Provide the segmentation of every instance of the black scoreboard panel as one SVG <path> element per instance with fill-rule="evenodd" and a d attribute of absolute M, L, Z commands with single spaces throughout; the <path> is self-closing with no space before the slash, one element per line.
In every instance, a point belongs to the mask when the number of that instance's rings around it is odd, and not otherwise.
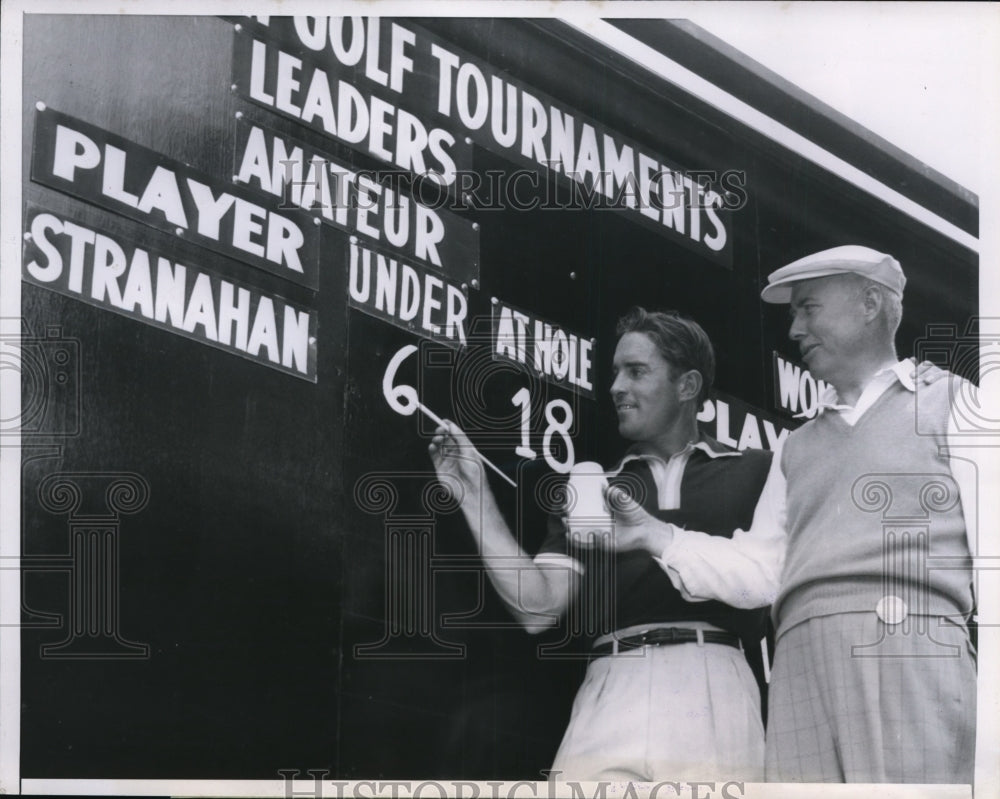
<path fill-rule="evenodd" d="M 808 252 L 851 242 L 895 253 L 909 276 L 899 352 L 909 354 L 934 323 L 960 337 L 977 309 L 978 259 L 953 241 L 720 112 L 547 20 L 356 20 L 28 15 L 25 26 L 23 318 L 41 381 L 62 374 L 38 399 L 30 371 L 24 381 L 23 489 L 22 777 L 279 779 L 281 770 L 322 770 L 342 778 L 538 778 L 551 761 L 585 664 L 563 627 L 534 638 L 514 626 L 482 571 L 460 512 L 438 488 L 426 450 L 436 415 L 456 420 L 504 477 L 484 472 L 526 550 L 539 546 L 546 522 L 538 500 L 549 478 L 579 460 L 613 463 L 622 453 L 608 393 L 616 320 L 633 305 L 678 309 L 701 322 L 717 347 L 717 390 L 702 416 L 707 432 L 735 446 L 768 446 L 798 423 L 777 395 L 774 358 L 795 362 L 784 309 L 762 306 L 758 295 L 769 271 Z M 567 173 L 610 172 L 607 194 Z M 652 174 L 664 183 L 659 205 L 641 202 Z"/>

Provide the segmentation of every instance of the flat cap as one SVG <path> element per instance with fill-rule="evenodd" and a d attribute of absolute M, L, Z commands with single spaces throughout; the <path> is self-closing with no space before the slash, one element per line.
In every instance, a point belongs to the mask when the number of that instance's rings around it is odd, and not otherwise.
<path fill-rule="evenodd" d="M 761 297 L 764 302 L 776 304 L 790 303 L 792 284 L 799 281 L 834 275 L 851 273 L 858 274 L 884 285 L 898 294 L 902 295 L 906 280 L 898 261 L 890 255 L 860 245 L 845 245 L 808 255 L 774 271 L 768 276 L 768 285 L 762 290 Z"/>

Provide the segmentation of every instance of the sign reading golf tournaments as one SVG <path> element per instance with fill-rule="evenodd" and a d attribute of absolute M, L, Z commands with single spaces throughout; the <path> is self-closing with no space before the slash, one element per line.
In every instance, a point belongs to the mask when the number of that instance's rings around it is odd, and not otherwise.
<path fill-rule="evenodd" d="M 414 25 L 403 26 L 390 20 L 330 17 L 255 17 L 238 25 L 234 57 L 234 87 L 244 97 L 386 163 L 462 191 L 461 174 L 468 169 L 472 142 L 521 166 L 542 167 L 577 190 L 580 198 L 610 207 L 719 264 L 731 266 L 732 237 L 725 189 L 705 182 L 629 138 L 535 90 Z"/>

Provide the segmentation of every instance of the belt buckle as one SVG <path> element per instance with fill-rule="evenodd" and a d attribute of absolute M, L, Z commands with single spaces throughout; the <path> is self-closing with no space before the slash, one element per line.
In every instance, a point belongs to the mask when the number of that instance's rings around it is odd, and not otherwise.
<path fill-rule="evenodd" d="M 650 645 L 674 644 L 680 642 L 680 631 L 674 627 L 665 627 L 647 631 L 641 634 L 641 638 L 644 646 Z"/>

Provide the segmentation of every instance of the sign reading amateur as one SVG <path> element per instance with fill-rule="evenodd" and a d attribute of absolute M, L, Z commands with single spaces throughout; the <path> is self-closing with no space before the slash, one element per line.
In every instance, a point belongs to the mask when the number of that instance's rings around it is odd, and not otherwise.
<path fill-rule="evenodd" d="M 295 307 L 280 296 L 265 294 L 240 282 L 225 280 L 208 271 L 180 263 L 119 236 L 112 237 L 74 221 L 29 205 L 26 215 L 26 232 L 23 260 L 23 279 L 58 293 L 223 350 L 312 382 L 316 382 L 316 318 L 312 311 Z"/>
<path fill-rule="evenodd" d="M 352 17 L 255 17 L 239 22 L 233 83 L 251 100 L 303 122 L 384 161 L 419 174 L 438 172 L 449 187 L 465 166 L 462 144 L 467 139 L 515 163 L 548 171 L 571 188 L 579 206 L 612 209 L 727 268 L 732 264 L 732 211 L 747 201 L 742 172 L 684 169 L 662 155 L 542 93 L 408 21 L 405 26 L 388 19 Z M 391 103 L 379 98 L 380 94 L 394 97 Z M 459 179 L 458 192 L 468 188 Z"/>
<path fill-rule="evenodd" d="M 595 340 L 569 331 L 557 324 L 494 299 L 492 306 L 493 357 L 522 364 L 547 382 L 572 390 L 585 397 L 595 398 L 593 371 Z"/>
<path fill-rule="evenodd" d="M 236 124 L 236 160 L 234 171 L 237 181 L 282 199 L 281 207 L 296 206 L 350 233 L 356 233 L 409 259 L 415 259 L 440 270 L 450 277 L 466 283 L 479 279 L 479 239 L 478 226 L 454 213 L 441 208 L 431 208 L 408 195 L 400 185 L 401 172 L 372 172 L 338 161 L 298 140 L 278 133 L 265 126 L 251 122 L 243 117 Z"/>
<path fill-rule="evenodd" d="M 314 220 L 299 210 L 277 211 L 261 203 L 254 192 L 213 179 L 184 164 L 77 119 L 43 107 L 36 114 L 31 178 L 35 181 L 156 228 L 182 236 L 194 243 L 312 289 L 318 288 L 319 232 Z"/>

